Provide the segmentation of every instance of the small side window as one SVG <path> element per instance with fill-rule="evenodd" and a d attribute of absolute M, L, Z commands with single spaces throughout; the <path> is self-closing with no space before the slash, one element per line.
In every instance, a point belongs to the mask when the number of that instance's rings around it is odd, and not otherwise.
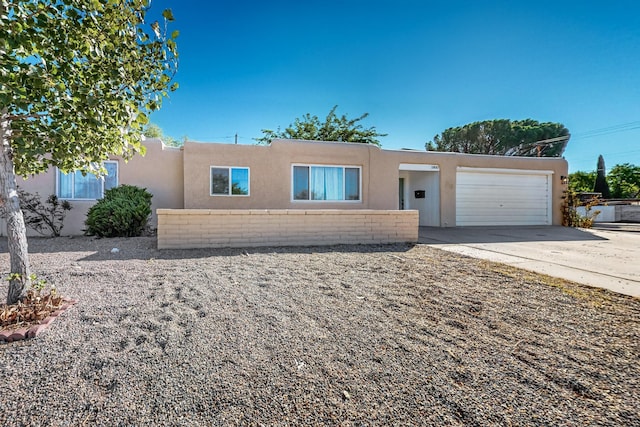
<path fill-rule="evenodd" d="M 211 169 L 210 196 L 250 196 L 250 173 L 249 168 L 239 167 L 227 167 L 211 166 L 210 171 Z"/>

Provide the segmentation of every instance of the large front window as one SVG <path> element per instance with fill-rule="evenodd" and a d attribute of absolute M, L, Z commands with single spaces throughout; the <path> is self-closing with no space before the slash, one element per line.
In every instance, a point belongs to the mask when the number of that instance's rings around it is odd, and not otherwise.
<path fill-rule="evenodd" d="M 241 167 L 221 167 L 211 166 L 211 187 L 210 195 L 215 196 L 219 195 L 226 196 L 249 196 L 249 168 Z"/>
<path fill-rule="evenodd" d="M 107 176 L 97 177 L 90 173 L 83 174 L 79 171 L 68 173 L 64 173 L 58 169 L 57 173 L 57 194 L 60 199 L 74 199 L 95 200 L 103 197 L 105 191 L 118 186 L 118 162 L 114 161 L 106 161 L 103 165 L 107 172 Z"/>
<path fill-rule="evenodd" d="M 300 201 L 304 200 L 321 201 L 360 201 L 360 181 L 361 167 L 327 166 L 297 165 L 293 167 L 293 200 Z"/>

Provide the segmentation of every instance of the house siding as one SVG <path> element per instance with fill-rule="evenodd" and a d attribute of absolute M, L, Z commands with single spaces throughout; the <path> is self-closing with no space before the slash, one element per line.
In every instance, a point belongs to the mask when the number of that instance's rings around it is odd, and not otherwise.
<path fill-rule="evenodd" d="M 147 152 L 145 157 L 137 156 L 126 163 L 119 158 L 119 184 L 129 184 L 147 188 L 153 195 L 151 227 L 156 227 L 158 223 L 157 211 L 162 209 L 245 210 L 270 210 L 301 211 L 308 215 L 312 211 L 397 211 L 399 203 L 398 181 L 400 176 L 419 177 L 422 172 L 410 165 L 433 165 L 437 180 L 416 180 L 410 188 L 416 191 L 421 182 L 431 182 L 438 197 L 426 198 L 423 203 L 430 203 L 436 227 L 456 226 L 456 173 L 459 168 L 489 168 L 551 171 L 551 192 L 552 224 L 562 224 L 561 206 L 564 187 L 559 177 L 568 175 L 568 164 L 563 158 L 527 158 L 400 150 L 384 150 L 374 145 L 333 142 L 274 140 L 269 146 L 187 142 L 182 149 L 166 147 L 158 140 L 146 140 Z M 354 166 L 361 169 L 361 201 L 292 201 L 292 165 Z M 248 167 L 250 171 L 250 196 L 210 196 L 210 166 Z M 74 209 L 68 213 L 62 233 L 66 235 L 82 234 L 87 211 L 96 201 L 71 201 Z M 37 192 L 44 197 L 55 193 L 55 171 L 51 170 L 46 173 L 20 182 L 19 186 L 32 193 Z M 410 173 L 401 171 L 401 166 L 409 167 Z"/>
<path fill-rule="evenodd" d="M 167 147 L 158 139 L 145 140 L 146 154 L 135 156 L 127 162 L 115 156 L 110 159 L 118 162 L 118 183 L 134 185 L 145 188 L 153 195 L 152 202 L 152 214 L 149 225 L 154 229 L 157 225 L 156 209 L 163 208 L 183 208 L 183 155 L 182 148 Z M 80 235 L 84 233 L 86 215 L 90 207 L 95 204 L 96 200 L 70 200 L 72 211 L 67 211 L 61 235 Z M 38 193 L 45 200 L 50 194 L 56 194 L 56 169 L 52 168 L 42 174 L 24 179 L 18 177 L 18 187 L 32 194 Z M 6 236 L 6 223 L 3 219 L 0 223 L 0 233 Z M 40 235 L 27 227 L 27 235 L 34 236 Z"/>

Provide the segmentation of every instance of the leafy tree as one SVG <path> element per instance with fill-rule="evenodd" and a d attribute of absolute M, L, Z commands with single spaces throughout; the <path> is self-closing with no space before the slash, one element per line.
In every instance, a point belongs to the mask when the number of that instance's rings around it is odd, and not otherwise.
<path fill-rule="evenodd" d="M 386 136 L 387 134 L 378 133 L 375 127 L 364 128 L 359 122 L 368 117 L 368 112 L 354 119 L 350 119 L 345 115 L 338 117 L 335 112 L 338 106 L 336 105 L 330 111 L 323 122 L 316 116 L 312 116 L 308 113 L 301 118 L 296 118 L 295 121 L 282 131 L 279 127 L 276 131 L 266 129 L 262 129 L 263 137 L 254 139 L 262 144 L 268 144 L 274 139 L 293 139 L 327 141 L 337 141 L 374 144 L 380 146 L 380 141 L 376 138 Z"/>
<path fill-rule="evenodd" d="M 164 144 L 169 146 L 178 147 L 183 146 L 188 139 L 188 138 L 185 134 L 181 139 L 177 139 L 171 136 L 165 135 L 163 130 L 157 124 L 153 123 L 149 123 L 143 130 L 143 134 L 148 138 L 156 138 L 161 139 Z"/>
<path fill-rule="evenodd" d="M 577 171 L 569 175 L 569 190 L 577 193 L 588 192 L 592 192 L 593 190 L 596 178 L 596 171 L 587 172 L 581 171 Z"/>
<path fill-rule="evenodd" d="M 627 163 L 617 165 L 612 168 L 607 176 L 607 180 L 611 191 L 611 197 L 616 198 L 640 198 L 640 166 L 637 166 Z"/>
<path fill-rule="evenodd" d="M 149 113 L 160 108 L 161 102 L 178 84 L 169 85 L 177 69 L 176 31 L 168 35 L 167 24 L 174 19 L 170 10 L 162 12 L 163 23 L 145 21 L 151 0 L 28 0 L 16 1 L 0 0 L 0 194 L 3 212 L 6 218 L 11 271 L 7 304 L 13 304 L 24 297 L 30 285 L 30 273 L 25 226 L 17 194 L 16 175 L 26 176 L 42 172 L 55 165 L 65 173 L 75 170 L 98 173 L 105 172 L 99 165 L 111 155 L 119 155 L 126 159 L 137 153 L 144 153 L 140 135 Z"/>
<path fill-rule="evenodd" d="M 154 123 L 149 123 L 144 127 L 143 132 L 144 136 L 148 138 L 158 138 L 162 139 L 164 137 L 164 133 L 160 126 Z"/>
<path fill-rule="evenodd" d="M 611 194 L 606 177 L 606 171 L 604 159 L 601 154 L 598 159 L 597 168 L 597 173 L 593 191 L 602 194 L 602 197 L 606 199 L 611 198 Z"/>
<path fill-rule="evenodd" d="M 530 119 L 512 121 L 507 119 L 499 119 L 471 123 L 460 127 L 448 128 L 424 146 L 429 151 L 437 151 L 497 155 L 541 157 L 557 157 L 562 155 L 570 136 L 569 131 L 561 123 L 541 122 Z"/>

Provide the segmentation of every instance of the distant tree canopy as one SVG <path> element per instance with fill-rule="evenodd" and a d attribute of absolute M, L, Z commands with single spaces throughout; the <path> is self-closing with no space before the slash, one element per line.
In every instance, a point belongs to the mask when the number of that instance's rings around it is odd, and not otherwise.
<path fill-rule="evenodd" d="M 589 192 L 593 192 L 595 182 L 596 178 L 596 172 L 594 171 L 589 172 L 581 171 L 577 171 L 570 174 L 569 177 L 569 189 L 577 193 Z"/>
<path fill-rule="evenodd" d="M 499 119 L 471 123 L 460 127 L 449 128 L 426 144 L 425 148 L 429 151 L 458 152 L 463 153 L 516 156 L 541 157 L 558 157 L 562 155 L 570 136 L 569 130 L 559 123 L 547 122 L 543 123 L 530 119 L 512 121 L 508 119 Z"/>
<path fill-rule="evenodd" d="M 640 167 L 629 163 L 615 165 L 606 176 L 606 181 L 610 190 L 610 197 L 615 199 L 640 198 Z M 597 171 L 585 172 L 580 170 L 569 175 L 569 189 L 578 193 L 598 191 L 595 186 L 597 177 Z"/>
<path fill-rule="evenodd" d="M 188 138 L 185 134 L 181 139 L 177 139 L 171 136 L 165 135 L 164 132 L 160 126 L 154 123 L 150 123 L 144 128 L 143 132 L 144 136 L 148 138 L 157 138 L 162 140 L 164 144 L 169 146 L 178 147 L 182 146 Z"/>
<path fill-rule="evenodd" d="M 379 146 L 381 145 L 377 137 L 385 137 L 387 134 L 378 133 L 375 127 L 364 128 L 359 122 L 368 117 L 368 112 L 354 119 L 350 119 L 345 115 L 338 117 L 335 112 L 338 106 L 336 105 L 329 112 L 324 121 L 321 121 L 316 115 L 312 116 L 308 113 L 301 118 L 296 118 L 295 121 L 282 131 L 279 126 L 276 131 L 268 129 L 262 129 L 263 136 L 254 140 L 261 144 L 268 144 L 274 139 L 293 139 L 327 141 L 335 141 L 373 144 Z"/>
<path fill-rule="evenodd" d="M 607 179 L 610 189 L 612 198 L 640 198 L 640 166 L 637 166 L 627 163 L 614 166 L 607 175 Z"/>

